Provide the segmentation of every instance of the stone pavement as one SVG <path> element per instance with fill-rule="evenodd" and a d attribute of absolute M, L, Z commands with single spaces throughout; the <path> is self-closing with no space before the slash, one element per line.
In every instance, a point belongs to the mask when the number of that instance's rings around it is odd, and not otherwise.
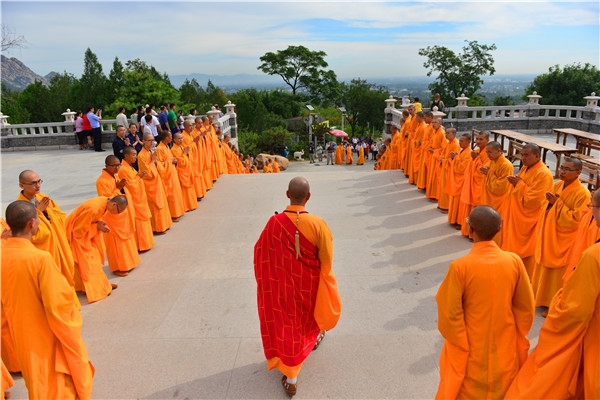
<path fill-rule="evenodd" d="M 433 399 L 439 380 L 439 356 L 442 340 L 438 332 L 435 294 L 450 261 L 467 253 L 471 243 L 446 223 L 446 217 L 397 171 L 373 171 L 370 159 L 365 166 L 334 166 L 292 161 L 290 169 L 280 174 L 226 175 L 221 177 L 196 210 L 185 215 L 166 235 L 155 237 L 156 247 L 141 256 L 142 264 L 126 277 L 116 277 L 105 267 L 109 279 L 120 286 L 109 298 L 89 305 L 82 294 L 83 337 L 95 369 L 93 399 L 286 399 L 278 371 L 267 371 L 259 333 L 253 270 L 253 246 L 268 218 L 288 204 L 285 192 L 289 179 L 300 174 L 310 180 L 312 196 L 307 210 L 324 218 L 334 235 L 334 268 L 344 307 L 338 326 L 328 334 L 319 349 L 308 357 L 299 377 L 296 399 L 333 398 L 360 399 Z M 18 194 L 17 175 L 23 168 L 35 169 L 44 181 L 41 192 L 49 193 L 67 213 L 84 200 L 96 195 L 94 184 L 107 153 L 60 150 L 2 153 L 2 211 Z M 19 377 L 11 391 L 13 399 L 27 399 L 23 380 Z M 530 335 L 534 346 L 542 320 L 538 313 Z"/>

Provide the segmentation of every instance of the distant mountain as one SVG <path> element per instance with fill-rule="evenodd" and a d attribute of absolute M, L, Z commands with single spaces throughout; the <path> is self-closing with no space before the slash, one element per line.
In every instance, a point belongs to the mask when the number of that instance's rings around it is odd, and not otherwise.
<path fill-rule="evenodd" d="M 1 54 L 0 64 L 1 62 L 1 80 L 8 88 L 15 90 L 22 90 L 30 84 L 40 80 L 45 86 L 49 84 L 49 80 L 35 73 L 19 60 L 15 58 L 8 58 Z"/>
<path fill-rule="evenodd" d="M 195 78 L 201 87 L 206 87 L 209 80 L 215 85 L 227 91 L 249 88 L 268 88 L 287 87 L 279 76 L 274 76 L 254 74 L 220 75 L 213 75 L 196 73 L 185 75 L 170 75 L 169 78 L 174 87 L 178 88 L 184 83 L 187 78 L 190 81 Z"/>

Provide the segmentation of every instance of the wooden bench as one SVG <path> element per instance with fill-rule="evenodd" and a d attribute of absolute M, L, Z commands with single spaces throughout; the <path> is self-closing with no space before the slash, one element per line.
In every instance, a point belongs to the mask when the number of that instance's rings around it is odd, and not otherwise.
<path fill-rule="evenodd" d="M 509 140 L 509 145 L 507 153 L 507 158 L 513 163 L 517 160 L 521 161 L 521 154 L 520 154 L 523 148 L 524 144 L 524 143 L 514 140 Z"/>

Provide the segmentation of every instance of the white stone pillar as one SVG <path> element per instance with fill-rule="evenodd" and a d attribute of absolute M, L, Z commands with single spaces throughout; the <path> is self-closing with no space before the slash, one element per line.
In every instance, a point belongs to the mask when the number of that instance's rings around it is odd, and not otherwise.
<path fill-rule="evenodd" d="M 74 117 L 76 114 L 76 112 L 71 112 L 70 108 L 65 111 L 67 112 L 65 112 L 60 115 L 64 116 L 66 122 L 74 122 Z"/>
<path fill-rule="evenodd" d="M 529 99 L 528 105 L 539 105 L 539 99 L 543 96 L 538 95 L 536 91 L 535 90 L 532 94 L 527 96 Z"/>
<path fill-rule="evenodd" d="M 590 96 L 586 96 L 583 98 L 587 101 L 586 108 L 594 108 L 598 107 L 598 101 L 600 98 L 598 95 L 597 97 L 595 92 L 592 92 Z"/>

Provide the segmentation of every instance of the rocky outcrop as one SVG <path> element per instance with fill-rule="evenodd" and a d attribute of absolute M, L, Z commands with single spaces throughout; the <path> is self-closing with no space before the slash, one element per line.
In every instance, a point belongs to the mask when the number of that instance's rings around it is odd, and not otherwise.
<path fill-rule="evenodd" d="M 50 82 L 45 78 L 35 73 L 19 60 L 15 58 L 8 58 L 2 55 L 0 60 L 1 66 L 1 80 L 8 88 L 20 91 L 26 88 L 30 84 L 40 80 L 46 87 Z"/>
<path fill-rule="evenodd" d="M 261 153 L 256 156 L 255 159 L 257 162 L 259 171 L 260 169 L 261 171 L 263 167 L 266 159 L 268 158 L 272 159 L 277 158 L 278 163 L 282 171 L 287 169 L 289 166 L 289 160 L 286 158 L 282 156 L 265 154 Z"/>

